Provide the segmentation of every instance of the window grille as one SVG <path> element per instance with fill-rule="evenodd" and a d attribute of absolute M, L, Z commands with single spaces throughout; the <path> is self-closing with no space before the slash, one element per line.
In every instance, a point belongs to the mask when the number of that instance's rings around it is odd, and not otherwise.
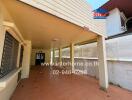
<path fill-rule="evenodd" d="M 1 62 L 0 71 L 0 78 L 1 78 L 6 75 L 13 70 L 17 68 L 17 60 L 18 52 L 19 42 L 8 32 L 6 32 L 5 37 L 4 45 L 2 58 Z"/>

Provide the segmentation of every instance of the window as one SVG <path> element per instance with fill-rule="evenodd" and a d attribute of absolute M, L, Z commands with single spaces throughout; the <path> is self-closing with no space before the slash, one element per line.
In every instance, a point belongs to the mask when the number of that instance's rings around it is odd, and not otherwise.
<path fill-rule="evenodd" d="M 8 32 L 6 32 L 5 37 L 4 45 L 2 58 L 0 70 L 0 78 L 1 78 L 6 75 L 13 70 L 16 69 L 17 65 L 17 58 L 18 52 L 19 42 Z"/>

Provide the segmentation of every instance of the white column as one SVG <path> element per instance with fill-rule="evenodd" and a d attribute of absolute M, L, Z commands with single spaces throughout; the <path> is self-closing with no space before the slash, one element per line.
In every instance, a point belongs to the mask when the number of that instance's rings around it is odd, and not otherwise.
<path fill-rule="evenodd" d="M 106 52 L 105 41 L 105 37 L 99 36 L 98 37 L 97 41 L 98 47 L 98 57 L 99 61 L 98 59 L 99 63 L 99 83 L 101 88 L 105 90 L 108 88 L 108 74 L 107 65 Z"/>
<path fill-rule="evenodd" d="M 61 65 L 62 61 L 62 50 L 63 49 L 59 48 L 59 62 Z"/>
<path fill-rule="evenodd" d="M 30 70 L 30 66 L 31 52 L 31 48 L 32 50 L 31 45 L 31 41 L 26 40 L 24 43 L 25 43 L 24 48 L 23 60 L 22 65 L 22 78 L 28 78 L 29 76 Z"/>
<path fill-rule="evenodd" d="M 53 47 L 53 63 L 55 63 L 55 49 Z"/>
<path fill-rule="evenodd" d="M 51 48 L 50 53 L 50 64 L 53 64 L 53 52 Z"/>
<path fill-rule="evenodd" d="M 72 73 L 74 73 L 74 45 L 73 42 L 70 46 L 70 54 L 71 66 Z"/>

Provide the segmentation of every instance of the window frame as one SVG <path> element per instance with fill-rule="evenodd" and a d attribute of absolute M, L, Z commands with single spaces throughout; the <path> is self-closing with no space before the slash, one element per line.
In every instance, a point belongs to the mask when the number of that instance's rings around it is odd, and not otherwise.
<path fill-rule="evenodd" d="M 2 57 L 1 61 L 0 74 L 0 78 L 1 78 L 5 76 L 11 72 L 12 71 L 16 69 L 17 69 L 17 64 L 18 56 L 19 42 L 9 33 L 11 32 L 6 31 L 5 34 L 4 44 L 3 49 Z"/>

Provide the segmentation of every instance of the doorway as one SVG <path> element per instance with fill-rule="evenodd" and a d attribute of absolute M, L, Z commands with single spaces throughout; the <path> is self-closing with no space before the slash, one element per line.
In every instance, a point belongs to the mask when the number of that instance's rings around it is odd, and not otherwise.
<path fill-rule="evenodd" d="M 45 53 L 36 53 L 36 56 L 35 65 L 40 65 L 45 62 Z"/>

